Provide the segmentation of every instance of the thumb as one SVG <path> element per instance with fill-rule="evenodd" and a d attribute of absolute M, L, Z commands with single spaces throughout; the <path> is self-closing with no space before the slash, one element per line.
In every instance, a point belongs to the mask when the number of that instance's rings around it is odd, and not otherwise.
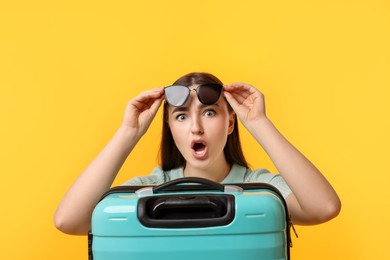
<path fill-rule="evenodd" d="M 226 91 L 224 91 L 224 96 L 230 105 L 233 109 L 235 112 L 236 110 L 237 109 L 239 105 L 238 101 L 234 98 L 232 94 Z"/>
<path fill-rule="evenodd" d="M 150 111 L 152 112 L 153 116 L 157 113 L 158 110 L 162 103 L 164 97 L 162 95 L 160 98 L 156 99 L 152 105 L 151 104 Z"/>

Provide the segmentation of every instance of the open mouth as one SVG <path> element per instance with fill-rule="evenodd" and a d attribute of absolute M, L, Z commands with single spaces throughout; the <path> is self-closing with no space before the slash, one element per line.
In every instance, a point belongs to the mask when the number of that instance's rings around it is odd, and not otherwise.
<path fill-rule="evenodd" d="M 204 154 L 204 153 L 206 149 L 206 145 L 202 142 L 195 142 L 194 144 L 193 142 L 192 149 L 194 150 L 195 154 L 200 155 Z"/>

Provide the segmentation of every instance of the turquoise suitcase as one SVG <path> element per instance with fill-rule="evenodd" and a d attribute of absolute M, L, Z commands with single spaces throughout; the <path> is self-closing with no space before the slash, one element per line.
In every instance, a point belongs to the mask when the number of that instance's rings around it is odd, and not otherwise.
<path fill-rule="evenodd" d="M 290 259 L 290 247 L 291 243 L 290 230 L 290 221 L 285 201 L 279 191 L 273 186 L 262 183 L 255 183 L 233 184 L 224 185 L 200 178 L 181 178 L 156 186 L 121 186 L 110 189 L 94 209 L 89 237 L 89 260 L 121 260 L 130 259 L 153 260 L 183 259 L 188 260 L 219 260 Z"/>

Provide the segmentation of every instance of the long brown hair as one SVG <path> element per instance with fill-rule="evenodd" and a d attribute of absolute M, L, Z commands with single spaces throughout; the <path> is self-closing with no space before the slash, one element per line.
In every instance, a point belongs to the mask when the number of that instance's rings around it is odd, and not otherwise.
<path fill-rule="evenodd" d="M 174 141 L 168 122 L 168 106 L 167 102 L 164 102 L 163 111 L 163 116 L 162 137 L 160 149 L 161 167 L 165 171 L 180 167 L 184 167 L 186 162 L 184 158 L 178 149 Z M 226 159 L 229 164 L 237 164 L 248 168 L 248 164 L 244 156 L 240 142 L 238 124 L 236 115 L 234 115 L 234 128 L 232 133 L 228 137 L 224 150 L 224 154 Z M 224 85 L 218 78 L 211 74 L 202 72 L 193 72 L 185 75 L 174 82 L 173 85 L 178 85 L 189 86 L 193 85 L 214 83 Z M 229 112 L 233 112 L 233 110 L 227 101 Z"/>

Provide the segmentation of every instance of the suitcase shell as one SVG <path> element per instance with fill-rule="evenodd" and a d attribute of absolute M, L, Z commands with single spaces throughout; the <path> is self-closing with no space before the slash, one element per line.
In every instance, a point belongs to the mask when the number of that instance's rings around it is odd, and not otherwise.
<path fill-rule="evenodd" d="M 157 186 L 121 186 L 110 189 L 95 208 L 92 216 L 91 229 L 89 237 L 89 259 L 100 260 L 127 259 L 158 260 L 171 259 L 201 260 L 236 259 L 289 259 L 291 242 L 290 233 L 290 222 L 285 201 L 279 191 L 273 186 L 262 183 L 251 183 L 223 185 L 199 178 L 182 178 Z"/>

